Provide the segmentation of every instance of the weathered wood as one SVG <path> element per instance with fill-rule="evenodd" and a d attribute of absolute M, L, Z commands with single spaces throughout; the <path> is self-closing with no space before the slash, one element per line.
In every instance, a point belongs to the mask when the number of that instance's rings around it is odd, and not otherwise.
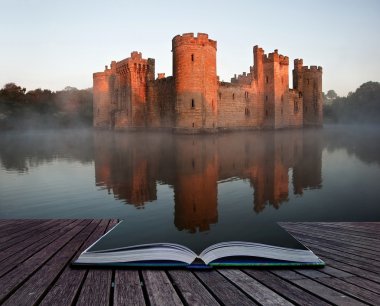
<path fill-rule="evenodd" d="M 1 262 L 11 256 L 12 256 L 12 259 L 16 257 L 19 263 L 20 261 L 20 253 L 24 251 L 26 253 L 30 256 L 31 252 L 30 248 L 35 246 L 33 245 L 41 240 L 43 241 L 50 235 L 59 231 L 63 227 L 73 222 L 73 220 L 67 220 L 65 221 L 56 222 L 54 226 L 42 231 L 37 233 L 28 239 L 14 244 L 14 245 L 4 250 L 0 251 L 0 262 Z"/>
<path fill-rule="evenodd" d="M 329 258 L 344 262 L 345 263 L 361 268 L 361 269 L 373 272 L 380 273 L 380 269 L 378 266 L 372 265 L 371 264 L 364 261 L 359 257 L 353 259 L 347 256 L 343 253 L 339 254 L 336 254 L 330 251 L 326 251 L 319 247 L 315 246 L 316 245 L 310 246 L 308 245 L 316 254 L 321 256 L 324 258 Z"/>
<path fill-rule="evenodd" d="M 11 232 L 7 233 L 3 233 L 0 237 L 0 250 L 5 249 L 9 244 L 5 243 L 10 241 L 12 243 L 17 237 L 19 242 L 20 241 L 27 239 L 32 236 L 36 232 L 40 231 L 41 228 L 45 228 L 46 224 L 52 224 L 54 220 L 47 221 L 47 220 L 40 223 L 38 222 L 31 224 L 27 226 L 22 226 L 20 225 L 17 231 L 12 230 Z"/>
<path fill-rule="evenodd" d="M 373 305 L 378 305 L 380 298 L 380 294 L 371 291 L 340 279 L 334 278 L 330 278 L 326 279 L 316 279 L 321 283 L 341 292 L 354 298 Z"/>
<path fill-rule="evenodd" d="M 213 305 L 224 304 L 228 305 L 245 304 L 299 304 L 303 305 L 350 304 L 360 305 L 360 302 L 375 305 L 380 298 L 380 244 L 376 234 L 380 232 L 380 223 L 309 223 L 299 222 L 281 224 L 290 232 L 324 260 L 328 266 L 321 269 L 280 269 L 264 270 L 246 269 L 242 271 L 234 269 L 222 269 L 209 271 L 163 270 L 117 270 L 113 273 L 111 269 L 72 269 L 68 263 L 84 249 L 104 233 L 106 229 L 114 225 L 118 221 L 64 220 L 0 220 L 0 236 L 4 242 L 0 246 L 4 248 L 0 253 L 0 303 L 16 305 L 30 304 L 57 305 L 90 304 L 110 305 L 133 304 L 139 305 L 150 304 L 202 304 Z M 2 237 L 1 232 L 11 235 L 11 239 Z"/>
<path fill-rule="evenodd" d="M 16 231 L 14 229 L 18 230 L 20 227 L 20 225 L 26 226 L 29 224 L 36 222 L 36 220 L 26 219 L 20 220 L 22 219 L 13 219 L 15 220 L 9 219 L 0 219 L 0 235 L 3 236 L 8 231 L 13 232 L 11 231 Z"/>
<path fill-rule="evenodd" d="M 341 270 L 328 265 L 324 267 L 320 269 L 319 270 L 319 271 L 338 278 L 343 278 L 355 276 L 352 274 Z"/>
<path fill-rule="evenodd" d="M 358 236 L 369 237 L 376 239 L 380 239 L 379 235 L 380 233 L 380 227 L 378 228 L 369 228 L 368 226 L 364 227 L 361 227 L 357 225 L 338 223 L 324 223 L 316 222 L 318 223 L 313 223 L 313 227 L 315 225 L 334 230 L 344 230 L 345 233 L 352 233 L 358 235 Z"/>
<path fill-rule="evenodd" d="M 47 293 L 43 300 L 41 301 L 41 305 L 72 305 L 78 292 L 79 292 L 82 282 L 88 270 L 86 269 L 74 269 L 69 265 L 67 265 L 62 273 L 56 281 L 52 287 Z M 75 258 L 102 235 L 104 234 L 108 224 L 108 220 L 102 220 L 97 226 L 93 233 L 89 236 L 83 245 L 78 250 L 74 257 Z"/>
<path fill-rule="evenodd" d="M 322 234 L 326 235 L 326 237 L 330 236 L 331 237 L 335 237 L 335 239 L 341 239 L 345 241 L 349 241 L 353 243 L 357 243 L 363 246 L 366 246 L 371 249 L 378 251 L 380 251 L 379 241 L 376 239 L 365 237 L 350 234 L 343 231 L 333 230 L 327 230 L 321 227 L 314 227 L 311 225 L 299 225 L 291 227 L 291 231 L 300 230 L 305 233 L 309 232 L 309 234 Z"/>
<path fill-rule="evenodd" d="M 380 283 L 380 275 L 376 273 L 371 272 L 351 265 L 344 262 L 341 262 L 330 258 L 324 257 L 323 259 L 326 263 L 328 265 L 333 267 L 350 273 L 375 282 Z"/>
<path fill-rule="evenodd" d="M 78 304 L 83 305 L 103 305 L 103 303 L 109 303 L 111 295 L 112 287 L 112 269 L 89 269 L 88 273 L 81 289 L 78 300 Z M 114 226 L 115 220 L 111 220 L 107 227 L 107 231 Z M 94 290 L 95 287 L 98 290 Z"/>
<path fill-rule="evenodd" d="M 115 270 L 114 293 L 114 297 L 113 301 L 115 306 L 120 306 L 128 304 L 131 305 L 146 305 L 144 298 L 141 281 L 140 280 L 138 270 Z"/>
<path fill-rule="evenodd" d="M 168 272 L 173 281 L 173 285 L 177 287 L 186 302 L 190 305 L 220 305 L 215 299 L 200 282 L 193 274 L 188 271 L 184 270 L 170 270 Z"/>
<path fill-rule="evenodd" d="M 46 262 L 61 248 L 86 226 L 87 226 L 90 221 L 84 220 L 77 223 L 71 223 L 75 226 L 64 234 L 59 237 L 61 238 L 56 240 L 43 249 L 38 252 L 26 260 L 14 269 L 0 278 L 0 288 L 3 288 L 0 292 L 0 303 L 28 278 L 28 277 Z"/>
<path fill-rule="evenodd" d="M 354 276 L 350 277 L 344 278 L 345 281 L 358 286 L 379 294 L 380 292 L 380 284 L 360 277 Z"/>
<path fill-rule="evenodd" d="M 78 299 L 77 305 L 109 305 L 110 299 L 112 270 L 96 269 L 90 269 L 87 275 Z"/>
<path fill-rule="evenodd" d="M 271 289 L 281 295 L 286 297 L 289 300 L 294 303 L 302 305 L 331 305 L 323 300 L 305 291 L 278 277 L 274 275 L 268 271 L 258 270 L 250 270 L 246 269 L 245 272 Z M 303 281 L 303 279 L 298 281 Z"/>
<path fill-rule="evenodd" d="M 64 226 L 57 231 L 52 234 L 47 236 L 41 240 L 33 244 L 26 246 L 13 255 L 8 257 L 0 262 L 0 275 L 1 277 L 8 272 L 19 265 L 33 255 L 38 252 L 43 250 L 47 246 L 51 243 L 58 239 L 67 231 L 68 231 L 81 221 L 75 221 L 73 222 L 69 222 Z"/>
<path fill-rule="evenodd" d="M 322 244 L 328 247 L 335 247 L 344 248 L 345 250 L 352 251 L 354 254 L 358 252 L 360 254 L 370 258 L 379 253 L 380 252 L 371 250 L 358 246 L 353 245 L 351 241 L 351 243 L 338 241 L 332 239 L 332 238 L 328 239 L 326 238 L 316 237 L 316 235 L 307 235 L 297 232 L 296 235 L 299 238 L 308 243 L 317 243 L 318 245 L 322 245 Z"/>
<path fill-rule="evenodd" d="M 143 270 L 142 273 L 147 292 L 149 299 L 151 305 L 183 305 L 179 297 L 169 279 L 164 271 L 154 270 Z"/>
<path fill-rule="evenodd" d="M 197 271 L 195 273 L 213 294 L 217 297 L 219 301 L 226 305 L 258 305 L 255 301 L 247 297 L 247 296 L 220 274 L 216 271 Z"/>
<path fill-rule="evenodd" d="M 294 305 L 270 289 L 260 283 L 240 270 L 232 269 L 221 269 L 219 272 L 227 278 L 237 286 L 261 305 Z"/>
<path fill-rule="evenodd" d="M 330 253 L 341 257 L 350 259 L 355 260 L 359 262 L 366 263 L 377 269 L 380 268 L 380 261 L 377 260 L 377 258 L 373 258 L 372 254 L 372 258 L 367 254 L 363 252 L 360 252 L 351 248 L 343 248 L 338 246 L 328 245 L 321 243 L 315 243 L 307 242 L 309 246 L 315 249 L 317 248 L 322 251 Z"/>
<path fill-rule="evenodd" d="M 48 261 L 34 274 L 19 288 L 12 295 L 9 299 L 5 301 L 4 305 L 35 305 L 41 298 L 46 289 L 47 289 L 62 270 L 70 261 L 77 250 L 94 230 L 99 222 L 97 221 L 93 221 L 84 228 L 76 235 Z"/>
<path fill-rule="evenodd" d="M 313 280 L 309 279 L 302 280 L 297 280 L 291 281 L 294 283 L 312 293 L 323 298 L 332 303 L 336 305 L 348 306 L 361 305 L 366 305 L 359 301 L 339 292 L 317 282 Z"/>

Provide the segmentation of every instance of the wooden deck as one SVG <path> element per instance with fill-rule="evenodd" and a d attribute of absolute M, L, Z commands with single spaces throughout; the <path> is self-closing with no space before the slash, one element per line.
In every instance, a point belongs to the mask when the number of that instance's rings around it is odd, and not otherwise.
<path fill-rule="evenodd" d="M 289 269 L 285 270 L 273 269 L 217 269 L 209 271 L 166 270 L 73 269 L 68 264 L 87 246 L 116 224 L 116 220 L 0 220 L 0 304 L 9 305 L 32 305 L 36 304 L 51 305 L 187 305 L 258 305 L 330 305 L 380 305 L 380 223 L 280 223 L 285 228 L 322 258 L 328 264 L 325 268 L 317 270 L 309 269 Z"/>

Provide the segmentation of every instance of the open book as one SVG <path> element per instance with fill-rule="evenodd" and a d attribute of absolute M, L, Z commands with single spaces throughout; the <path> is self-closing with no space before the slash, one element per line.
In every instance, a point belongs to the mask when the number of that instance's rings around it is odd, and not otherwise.
<path fill-rule="evenodd" d="M 218 241 L 202 249 L 206 242 L 199 238 L 197 242 L 188 243 L 192 248 L 176 241 L 155 241 L 155 234 L 141 237 L 140 243 L 136 243 L 136 236 L 134 232 L 130 232 L 127 221 L 122 221 L 83 252 L 72 264 L 76 266 L 113 266 L 148 267 L 157 266 L 178 267 L 182 266 L 199 268 L 217 266 L 324 266 L 324 262 L 292 236 L 276 224 L 264 227 L 265 232 L 270 231 L 270 236 L 252 232 L 250 241 Z"/>

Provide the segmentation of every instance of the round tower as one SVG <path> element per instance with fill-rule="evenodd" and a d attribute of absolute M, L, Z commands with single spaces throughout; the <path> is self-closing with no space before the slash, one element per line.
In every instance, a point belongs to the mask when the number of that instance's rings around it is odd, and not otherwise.
<path fill-rule="evenodd" d="M 207 34 L 199 33 L 195 38 L 193 33 L 188 33 L 175 36 L 172 41 L 173 63 L 173 76 L 175 81 L 176 99 L 176 121 L 175 128 L 182 130 L 188 130 L 188 132 L 195 132 L 203 130 L 207 130 L 211 131 L 217 128 L 217 94 L 218 84 L 216 72 L 216 41 L 209 39 Z"/>

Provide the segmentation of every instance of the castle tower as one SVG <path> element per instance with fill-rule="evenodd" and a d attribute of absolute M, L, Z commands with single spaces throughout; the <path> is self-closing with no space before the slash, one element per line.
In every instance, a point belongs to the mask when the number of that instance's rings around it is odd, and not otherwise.
<path fill-rule="evenodd" d="M 110 84 L 113 77 L 112 71 L 106 65 L 104 72 L 93 73 L 93 123 L 94 127 L 101 128 L 111 128 L 111 97 Z"/>
<path fill-rule="evenodd" d="M 263 79 L 264 87 L 264 127 L 267 128 L 276 129 L 285 127 L 288 123 L 288 112 L 289 114 L 288 105 L 288 69 L 289 61 L 288 57 L 278 54 L 278 50 L 273 51 L 275 52 L 264 55 L 263 61 L 264 81 Z"/>
<path fill-rule="evenodd" d="M 148 82 L 154 80 L 155 68 L 155 60 L 150 58 L 143 60 L 141 52 L 132 52 L 130 57 L 116 63 L 116 69 L 119 79 L 117 91 L 119 91 L 114 93 L 117 97 L 118 101 L 118 110 L 116 114 L 115 128 L 135 127 L 145 127 L 146 123 L 147 95 L 148 97 Z"/>
<path fill-rule="evenodd" d="M 304 109 L 303 114 L 304 122 L 304 126 L 322 126 L 323 122 L 323 108 L 322 85 L 322 68 L 315 66 L 310 66 L 310 68 L 303 66 L 303 101 Z"/>
<path fill-rule="evenodd" d="M 209 39 L 207 34 L 199 33 L 196 38 L 192 32 L 181 35 L 175 36 L 172 41 L 173 63 L 173 76 L 175 80 L 176 98 L 176 118 L 175 129 L 184 131 L 188 130 L 190 132 L 195 130 L 214 129 L 217 127 L 217 94 L 218 84 L 216 72 L 216 41 Z"/>

